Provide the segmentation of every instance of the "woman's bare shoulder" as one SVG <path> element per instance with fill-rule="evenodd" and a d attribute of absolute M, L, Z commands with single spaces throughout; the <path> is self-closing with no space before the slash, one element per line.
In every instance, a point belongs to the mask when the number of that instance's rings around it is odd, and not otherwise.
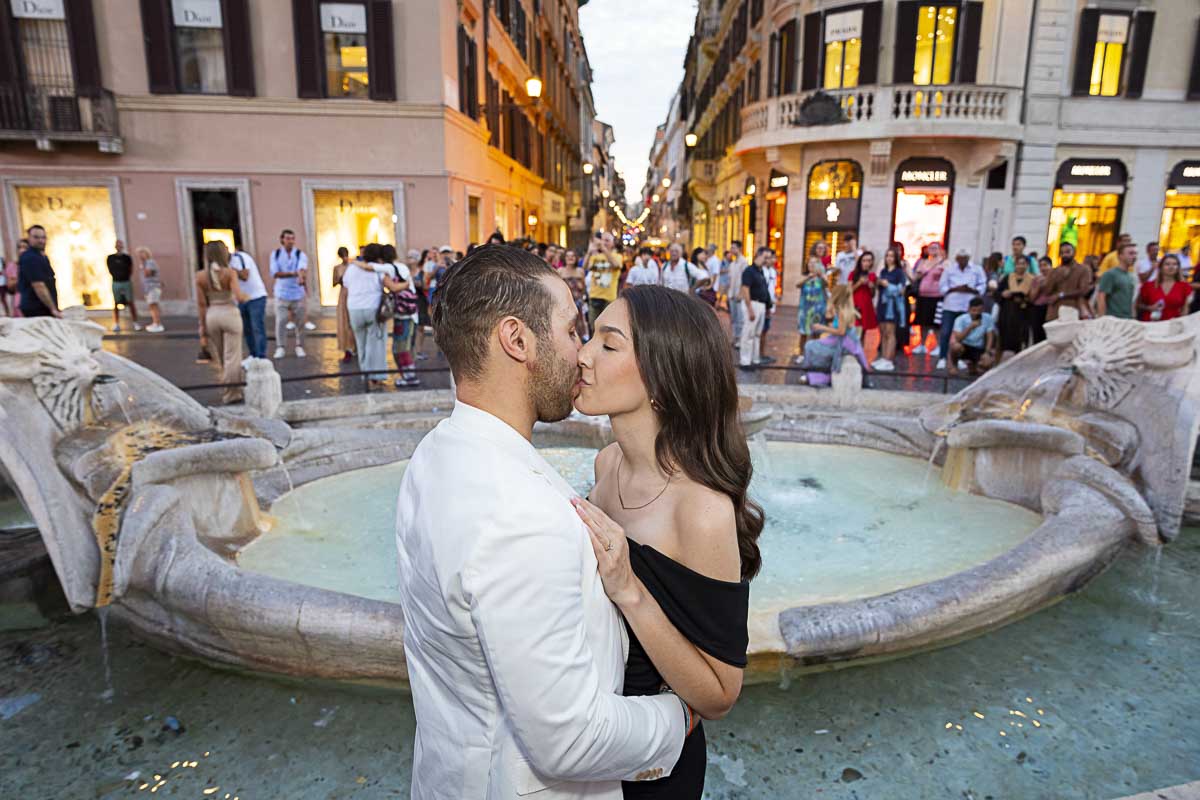
<path fill-rule="evenodd" d="M 725 494 L 688 479 L 680 485 L 674 506 L 673 523 L 680 548 L 680 561 L 690 569 L 718 580 L 735 581 L 740 580 L 740 558 L 737 539 L 736 516 L 732 499 Z"/>

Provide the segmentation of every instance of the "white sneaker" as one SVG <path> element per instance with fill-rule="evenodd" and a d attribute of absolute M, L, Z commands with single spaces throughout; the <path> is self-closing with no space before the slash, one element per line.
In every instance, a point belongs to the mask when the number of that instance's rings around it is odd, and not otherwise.
<path fill-rule="evenodd" d="M 139 332 L 143 330 L 143 326 L 139 323 L 134 322 L 136 323 L 133 323 L 133 329 L 135 332 Z"/>
<path fill-rule="evenodd" d="M 295 354 L 297 358 L 302 358 L 306 357 L 306 353 L 303 347 L 297 346 L 295 350 Z"/>
<path fill-rule="evenodd" d="M 940 347 L 935 347 L 929 351 L 929 356 L 937 358 L 941 356 Z"/>
<path fill-rule="evenodd" d="M 896 370 L 893 362 L 882 358 L 877 364 L 873 365 L 877 371 L 886 372 L 890 372 Z"/>
<path fill-rule="evenodd" d="M 286 324 L 286 330 L 295 330 L 295 323 L 292 321 L 288 321 Z"/>
<path fill-rule="evenodd" d="M 285 357 L 285 349 L 282 347 L 277 347 L 274 353 L 274 359 L 280 359 Z"/>
<path fill-rule="evenodd" d="M 118 324 L 114 324 L 112 328 L 112 332 L 115 333 L 120 333 L 121 331 L 121 326 Z"/>
<path fill-rule="evenodd" d="M 938 359 L 935 369 L 941 370 L 946 368 L 946 359 Z"/>
<path fill-rule="evenodd" d="M 165 328 L 160 324 L 153 324 L 146 326 L 146 331 L 153 333 L 159 333 L 164 332 Z"/>
<path fill-rule="evenodd" d="M 922 344 L 912 349 L 911 354 L 916 355 L 925 355 L 927 351 L 924 345 Z"/>
<path fill-rule="evenodd" d="M 969 365 L 966 361 L 960 359 L 957 362 L 957 366 L 958 370 L 963 371 L 967 370 Z"/>
<path fill-rule="evenodd" d="M 304 326 L 305 330 L 310 331 L 316 330 L 317 325 L 310 321 L 305 321 Z"/>

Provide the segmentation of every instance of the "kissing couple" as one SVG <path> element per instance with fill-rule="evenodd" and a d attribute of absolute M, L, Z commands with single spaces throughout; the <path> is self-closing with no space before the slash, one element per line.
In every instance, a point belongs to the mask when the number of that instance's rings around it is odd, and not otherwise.
<path fill-rule="evenodd" d="M 728 341 L 711 308 L 690 294 L 652 285 L 629 288 L 598 317 L 593 338 L 584 346 L 576 332 L 577 308 L 565 280 L 535 255 L 501 244 L 477 248 L 446 272 L 431 318 L 457 387 L 455 408 L 417 446 L 402 481 L 398 500 L 397 535 L 405 656 L 417 720 L 411 797 L 480 800 L 650 797 L 699 800 L 707 761 L 701 720 L 726 715 L 739 696 L 747 659 L 748 581 L 758 572 L 762 510 L 746 496 L 753 468 L 739 417 L 737 385 Z M 565 419 L 574 408 L 587 415 L 608 415 L 616 441 L 598 453 L 590 498 L 580 498 L 530 443 L 534 424 Z"/>

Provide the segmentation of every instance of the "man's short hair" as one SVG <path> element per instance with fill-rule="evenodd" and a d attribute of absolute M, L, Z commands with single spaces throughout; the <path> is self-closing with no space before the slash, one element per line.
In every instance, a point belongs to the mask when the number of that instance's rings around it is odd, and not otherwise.
<path fill-rule="evenodd" d="M 39 224 L 33 224 L 26 230 L 26 234 L 29 235 L 35 230 L 40 230 L 45 232 L 45 228 Z"/>
<path fill-rule="evenodd" d="M 706 251 L 715 253 L 717 249 L 717 245 L 711 242 L 706 247 Z"/>
<path fill-rule="evenodd" d="M 1014 243 L 1019 241 L 1023 246 L 1027 244 L 1026 237 L 1019 235 L 1013 237 L 1012 242 Z"/>
<path fill-rule="evenodd" d="M 497 245 L 483 245 L 448 269 L 439 286 L 432 312 L 436 343 L 445 356 L 456 380 L 479 378 L 483 374 L 489 350 L 489 339 L 498 322 L 508 316 L 519 318 L 540 340 L 549 334 L 553 298 L 543 282 L 545 278 L 558 278 L 556 271 L 535 255 L 522 249 Z"/>
<path fill-rule="evenodd" d="M 741 240 L 733 240 L 729 243 L 731 247 L 735 246 L 742 250 L 743 244 Z"/>
<path fill-rule="evenodd" d="M 280 236 L 281 238 L 286 235 L 295 235 L 292 229 L 285 228 L 281 231 Z"/>
<path fill-rule="evenodd" d="M 855 234 L 851 232 L 847 232 L 843 237 L 843 241 L 857 241 L 857 238 Z"/>
<path fill-rule="evenodd" d="M 1133 247 L 1136 251 L 1137 247 L 1136 243 L 1131 241 L 1126 243 L 1119 248 L 1119 251 L 1123 251 L 1127 248 Z"/>
<path fill-rule="evenodd" d="M 981 307 L 985 304 L 981 297 L 975 296 L 970 299 L 968 304 L 968 308 Z"/>

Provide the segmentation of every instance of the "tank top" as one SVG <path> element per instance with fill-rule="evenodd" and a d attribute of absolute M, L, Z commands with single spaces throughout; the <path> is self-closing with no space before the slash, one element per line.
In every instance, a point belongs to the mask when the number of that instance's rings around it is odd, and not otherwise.
<path fill-rule="evenodd" d="M 209 306 L 218 305 L 234 305 L 233 290 L 219 290 L 211 288 L 214 283 L 220 286 L 220 274 L 217 265 L 210 263 L 207 269 L 209 279 L 204 291 L 207 302 Z"/>

